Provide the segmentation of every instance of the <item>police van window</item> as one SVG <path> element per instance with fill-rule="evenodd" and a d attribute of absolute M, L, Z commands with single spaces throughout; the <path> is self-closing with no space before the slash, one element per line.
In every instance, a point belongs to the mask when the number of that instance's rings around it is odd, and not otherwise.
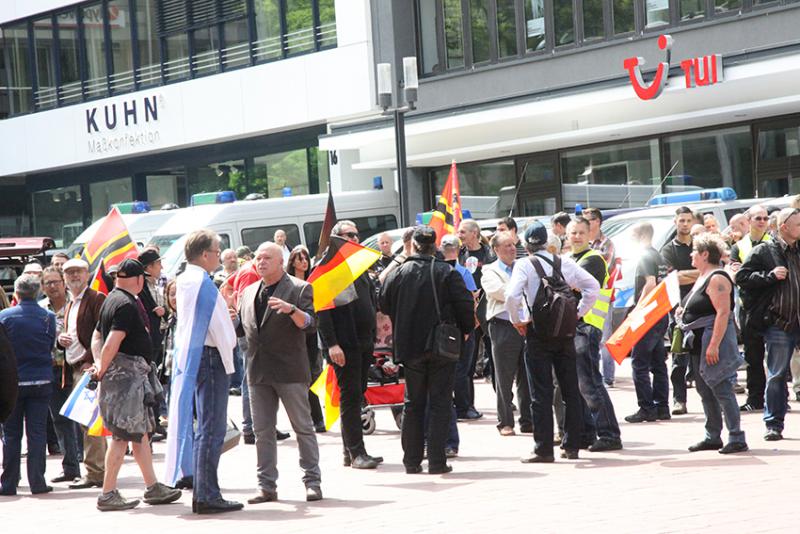
<path fill-rule="evenodd" d="M 398 228 L 396 219 L 394 215 L 377 215 L 365 217 L 342 217 L 342 219 L 350 220 L 356 224 L 362 242 L 374 234 Z M 316 221 L 303 224 L 303 228 L 307 246 L 312 256 L 316 254 L 323 221 Z"/>
<path fill-rule="evenodd" d="M 290 250 L 301 242 L 298 226 L 291 224 L 262 227 L 246 228 L 241 231 L 242 243 L 255 251 L 260 244 L 267 241 L 273 241 L 275 232 L 282 229 L 287 234 L 286 245 Z"/>
<path fill-rule="evenodd" d="M 227 234 L 220 234 L 219 233 L 221 250 L 226 250 L 224 249 L 230 248 L 230 236 Z"/>
<path fill-rule="evenodd" d="M 739 208 L 735 208 L 729 209 L 724 210 L 725 215 L 728 223 L 729 224 L 732 217 L 740 213 L 746 212 L 746 208 L 742 207 Z"/>

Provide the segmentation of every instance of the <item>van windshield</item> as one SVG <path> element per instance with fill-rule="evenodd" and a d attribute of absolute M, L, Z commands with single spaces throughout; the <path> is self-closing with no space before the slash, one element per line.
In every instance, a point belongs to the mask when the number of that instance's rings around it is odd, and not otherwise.
<path fill-rule="evenodd" d="M 658 251 L 671 235 L 674 227 L 672 217 L 649 217 L 622 219 L 610 219 L 602 225 L 602 233 L 613 240 L 617 257 L 627 260 L 637 259 L 641 252 L 641 248 L 633 238 L 632 231 L 636 224 L 643 221 L 653 224 L 654 233 L 652 245 Z"/>
<path fill-rule="evenodd" d="M 188 233 L 181 235 L 157 236 L 151 240 L 150 244 L 159 246 L 162 260 L 162 266 L 164 271 L 170 278 L 174 277 L 181 263 L 184 259 L 184 246 Z M 163 245 L 159 244 L 162 242 L 166 244 Z"/>
<path fill-rule="evenodd" d="M 165 235 L 153 236 L 149 241 L 148 245 L 152 245 L 158 247 L 161 255 L 163 258 L 165 256 L 175 242 L 185 234 L 172 234 L 170 235 Z"/>

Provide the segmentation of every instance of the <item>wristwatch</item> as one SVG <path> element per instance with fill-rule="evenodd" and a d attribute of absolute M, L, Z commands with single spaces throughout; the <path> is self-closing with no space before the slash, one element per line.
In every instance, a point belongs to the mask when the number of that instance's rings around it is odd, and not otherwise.
<path fill-rule="evenodd" d="M 297 307 L 294 305 L 292 305 L 291 308 L 291 310 L 288 315 L 290 316 L 294 314 L 297 310 Z"/>

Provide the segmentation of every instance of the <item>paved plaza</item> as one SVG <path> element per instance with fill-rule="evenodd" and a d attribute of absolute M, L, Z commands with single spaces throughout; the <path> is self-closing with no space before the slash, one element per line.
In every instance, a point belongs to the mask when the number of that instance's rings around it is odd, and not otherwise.
<path fill-rule="evenodd" d="M 177 504 L 155 507 L 142 504 L 131 512 L 101 513 L 94 508 L 99 489 L 69 490 L 60 483 L 52 494 L 31 497 L 24 478 L 18 497 L 0 497 L 0 515 L 6 532 L 215 532 L 328 532 L 332 533 L 421 532 L 584 532 L 645 533 L 676 532 L 799 532 L 796 522 L 798 457 L 800 453 L 800 404 L 791 401 L 793 410 L 787 417 L 784 441 L 764 442 L 760 413 L 744 414 L 743 422 L 751 452 L 726 457 L 714 452 L 688 453 L 685 447 L 703 438 L 703 419 L 699 399 L 694 390 L 689 391 L 689 414 L 665 422 L 638 424 L 621 423 L 624 451 L 594 454 L 582 451 L 579 461 L 558 460 L 550 465 L 524 465 L 517 460 L 532 449 L 532 436 L 501 437 L 495 429 L 494 395 L 489 384 L 476 382 L 476 405 L 486 416 L 477 422 L 459 424 L 462 445 L 452 473 L 442 476 L 404 474 L 399 433 L 388 409 L 378 411 L 376 432 L 365 439 L 370 454 L 385 456 L 385 464 L 375 471 L 359 471 L 341 466 L 341 443 L 337 425 L 332 432 L 319 435 L 324 501 L 306 504 L 294 437 L 279 444 L 279 502 L 245 506 L 244 511 L 215 516 L 193 516 L 188 492 Z M 255 492 L 255 446 L 241 444 L 221 457 L 220 480 L 225 498 L 244 501 Z M 627 361 L 611 394 L 619 420 L 637 408 Z M 120 476 L 120 489 L 127 498 L 142 495 L 142 482 L 135 462 L 128 456 Z M 154 444 L 158 475 L 163 474 L 164 442 Z M 59 457 L 48 457 L 47 478 L 60 473 Z M 241 398 L 231 396 L 230 415 L 240 420 Z M 281 429 L 290 429 L 284 413 L 279 416 Z"/>

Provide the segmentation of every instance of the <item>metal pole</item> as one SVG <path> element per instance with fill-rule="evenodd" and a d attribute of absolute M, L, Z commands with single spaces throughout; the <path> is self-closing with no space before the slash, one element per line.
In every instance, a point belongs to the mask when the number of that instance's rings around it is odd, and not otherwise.
<path fill-rule="evenodd" d="M 395 139 L 398 180 L 398 189 L 400 205 L 400 228 L 408 227 L 408 194 L 406 164 L 406 144 L 404 128 L 404 117 L 405 111 L 395 108 L 394 113 Z"/>

